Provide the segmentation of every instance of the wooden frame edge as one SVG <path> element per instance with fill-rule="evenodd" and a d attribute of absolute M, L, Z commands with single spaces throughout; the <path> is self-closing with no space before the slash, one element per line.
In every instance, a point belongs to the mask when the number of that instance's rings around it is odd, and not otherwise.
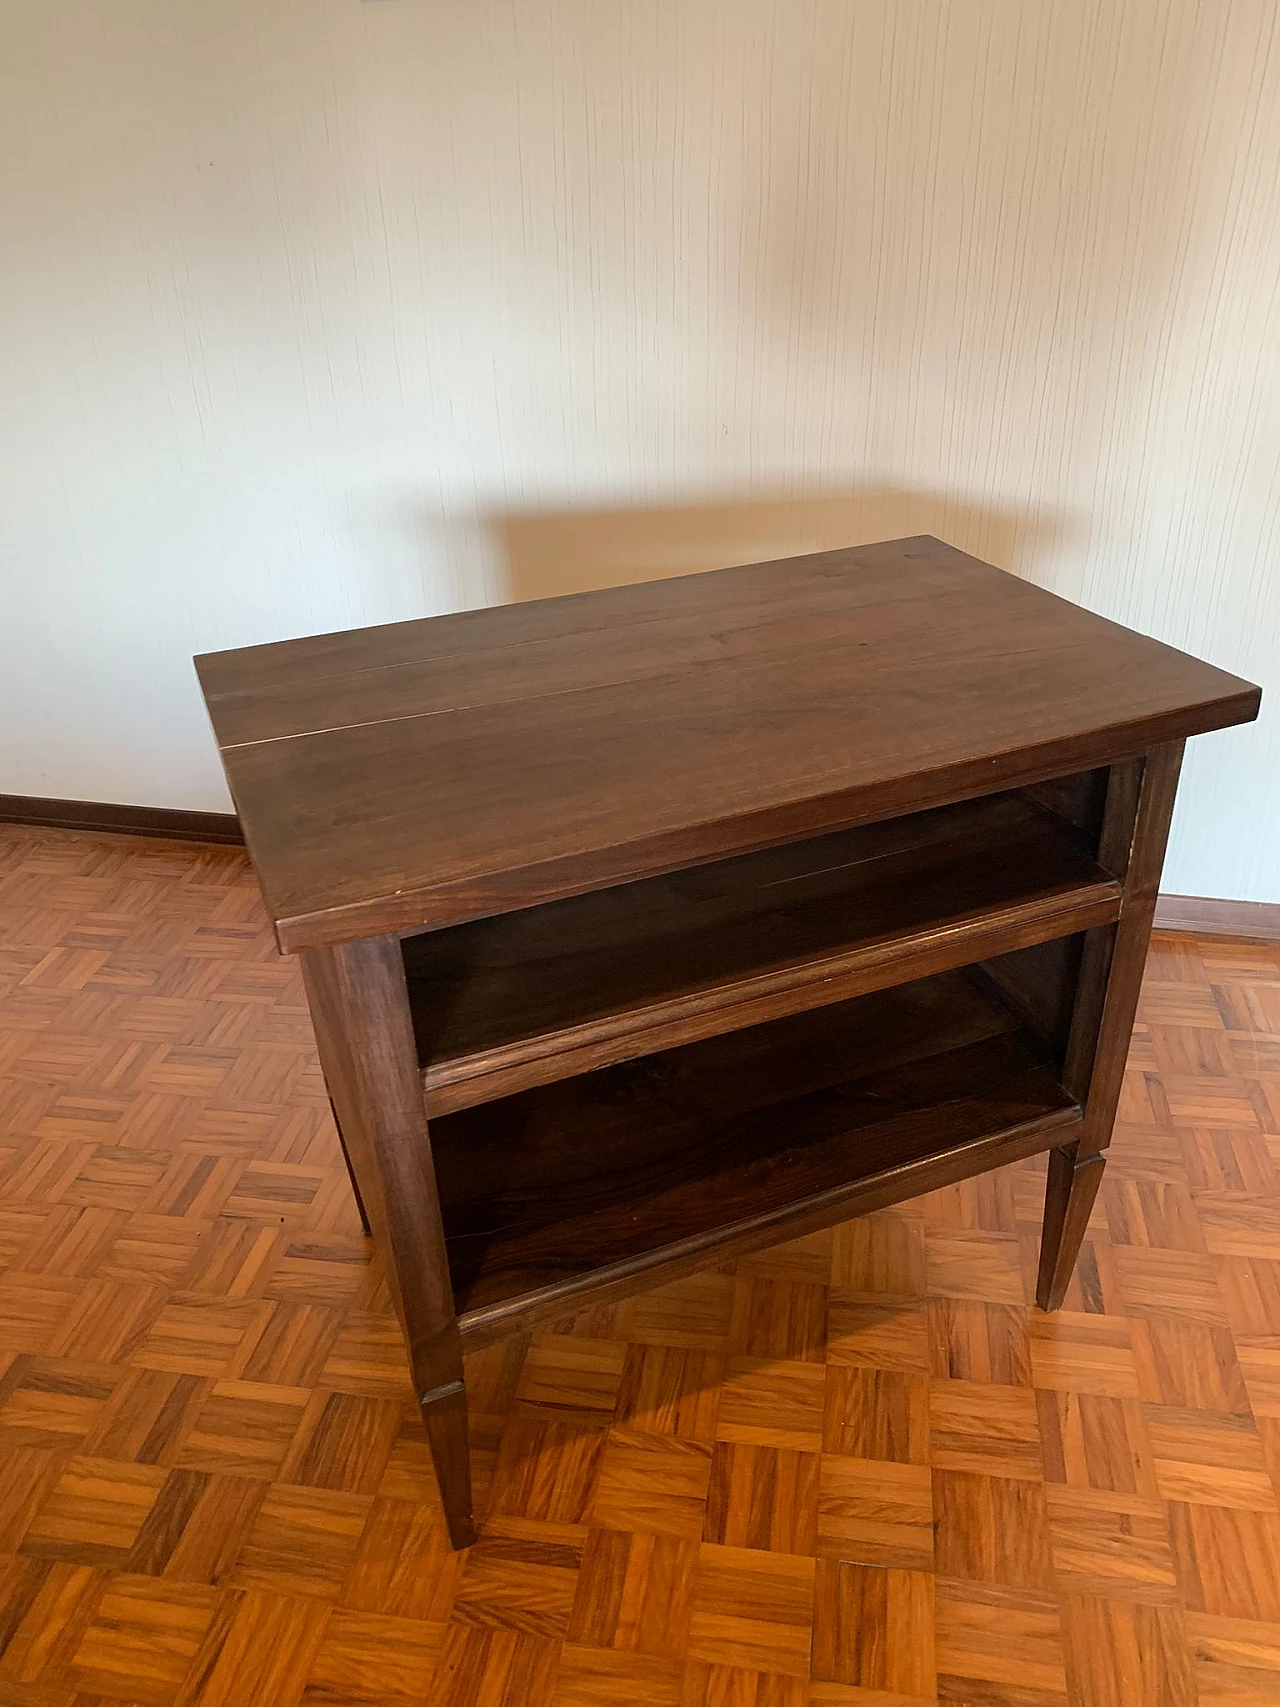
<path fill-rule="evenodd" d="M 71 831 L 121 834 L 226 846 L 244 846 L 244 839 L 236 814 L 221 813 L 8 794 L 0 794 L 0 822 Z M 1161 893 L 1157 901 L 1153 930 L 1162 933 L 1228 938 L 1258 942 L 1280 942 L 1280 902 L 1254 902 Z"/>
<path fill-rule="evenodd" d="M 7 794 L 0 794 L 0 822 L 71 831 L 121 834 L 213 845 L 244 846 L 244 840 L 238 817 L 233 813 L 220 813 Z"/>
<path fill-rule="evenodd" d="M 1280 942 L 1280 902 L 1255 902 L 1163 894 L 1157 900 L 1153 930 L 1158 933 L 1204 936 L 1266 943 Z"/>

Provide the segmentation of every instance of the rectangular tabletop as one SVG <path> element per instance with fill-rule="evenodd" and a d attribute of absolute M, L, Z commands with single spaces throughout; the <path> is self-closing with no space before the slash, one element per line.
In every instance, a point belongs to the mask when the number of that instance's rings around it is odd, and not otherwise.
<path fill-rule="evenodd" d="M 1257 687 L 1088 612 L 927 536 L 572 596 L 208 654 L 196 661 L 232 792 L 282 948 L 289 950 L 472 918 L 866 820 L 940 804 L 1089 766 L 1257 716 Z"/>

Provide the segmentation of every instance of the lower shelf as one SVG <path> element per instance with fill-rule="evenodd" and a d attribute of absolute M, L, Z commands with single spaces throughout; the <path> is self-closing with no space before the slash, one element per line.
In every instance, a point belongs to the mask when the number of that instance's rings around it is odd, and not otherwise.
<path fill-rule="evenodd" d="M 594 1300 L 656 1283 L 722 1249 L 725 1256 L 916 1193 L 1062 1141 L 1081 1111 L 1059 1084 L 1049 1048 L 961 972 L 949 972 L 830 1007 L 635 1060 L 439 1118 L 431 1126 L 456 1302 L 467 1343 L 479 1343 L 524 1322 L 566 1314 Z"/>

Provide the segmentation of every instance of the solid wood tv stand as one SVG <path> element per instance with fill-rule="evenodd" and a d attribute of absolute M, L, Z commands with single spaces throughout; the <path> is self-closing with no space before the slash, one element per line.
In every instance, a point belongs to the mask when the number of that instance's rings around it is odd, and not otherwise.
<path fill-rule="evenodd" d="M 1256 716 L 1258 689 L 925 537 L 576 596 L 206 655 L 197 664 L 252 858 L 283 950 L 301 953 L 318 1048 L 356 1193 L 388 1272 L 454 1545 L 473 1540 L 463 1353 L 467 1348 L 1034 1153 L 1051 1153 L 1037 1300 L 1051 1310 L 1062 1298 L 1105 1165 L 1185 738 Z"/>

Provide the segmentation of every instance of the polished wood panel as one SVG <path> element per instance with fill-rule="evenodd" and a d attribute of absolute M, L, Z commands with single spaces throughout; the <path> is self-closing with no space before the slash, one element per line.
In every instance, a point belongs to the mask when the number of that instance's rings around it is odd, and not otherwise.
<path fill-rule="evenodd" d="M 208 655 L 197 663 L 239 814 L 283 948 L 291 949 L 482 916 L 845 826 L 1090 769 L 1159 744 L 1257 716 L 1258 689 L 1157 642 L 1129 632 L 933 539 L 920 537 L 578 596 Z"/>
<path fill-rule="evenodd" d="M 280 947 L 301 951 L 321 1059 L 360 1213 L 387 1266 L 455 1545 L 472 1537 L 461 1349 L 676 1277 L 714 1253 L 724 1260 L 1025 1156 L 1051 1136 L 1061 1147 L 1047 1192 L 1039 1301 L 1056 1307 L 1072 1270 L 1103 1166 L 1185 736 L 1256 716 L 1259 691 L 928 539 L 899 541 L 559 602 L 215 656 L 196 661 Z M 981 1020 L 1010 1006 L 1036 1036 Z M 397 939 L 417 925 L 429 935 L 402 952 Z"/>
<path fill-rule="evenodd" d="M 1086 934 L 1063 1070 L 1064 1083 L 1085 1105 L 1084 1129 L 1050 1163 L 1036 1300 L 1044 1310 L 1056 1310 L 1062 1303 L 1105 1165 L 1105 1151 L 1111 1139 L 1136 1008 L 1183 753 L 1182 742 L 1157 748 L 1140 760 L 1111 767 L 1099 845 L 1099 860 L 1124 878 L 1124 904 L 1119 924 L 1097 928 Z"/>
<path fill-rule="evenodd" d="M 1044 1159 L 1023 1162 L 477 1351 L 466 1360 L 480 1543 L 451 1552 L 393 1299 L 351 1197 L 295 961 L 280 959 L 243 855 L 110 838 L 6 828 L 0 852 L 0 1698 L 35 1707 L 432 1703 L 432 1707 L 739 1707 L 931 1707 L 931 1703 L 1153 1707 L 1280 1700 L 1280 954 L 1275 947 L 1157 937 L 1149 960 L 1108 1163 L 1062 1312 L 1051 1318 L 1033 1308 Z"/>
<path fill-rule="evenodd" d="M 19 795 L 0 795 L 0 822 L 87 831 L 101 831 L 214 845 L 241 846 L 245 840 L 236 813 L 204 813 L 153 807 Z M 1280 911 L 1276 904 L 1227 901 L 1162 893 L 1157 902 L 1156 917 L 1158 929 L 1179 933 L 1257 941 L 1280 941 Z M 1092 821 L 1088 779 L 1105 779 L 1105 769 L 1080 774 L 1079 786 L 1068 794 L 1056 786 L 1056 780 L 1025 791 L 1086 827 Z"/>
<path fill-rule="evenodd" d="M 1113 922 L 1119 913 L 1121 885 L 1092 861 L 1083 835 L 1018 794 L 996 796 L 797 843 L 675 874 L 409 938 L 404 951 L 429 1110 L 437 1115 L 611 1063 L 852 996 L 1056 936 Z"/>
<path fill-rule="evenodd" d="M 0 795 L 0 822 L 87 831 L 101 831 L 214 845 L 241 846 L 245 840 L 236 813 L 204 813 L 142 806 L 19 795 Z M 1280 910 L 1276 904 L 1224 901 L 1215 899 L 1162 894 L 1157 901 L 1156 925 L 1166 931 L 1258 941 L 1280 941 Z M 1084 786 L 1066 796 L 1051 783 L 1026 790 L 1083 825 L 1089 822 L 1089 797 Z M 1082 785 L 1086 778 L 1105 777 L 1105 770 L 1081 774 Z"/>
<path fill-rule="evenodd" d="M 398 940 L 391 936 L 304 952 L 302 966 L 322 1069 L 357 1194 L 362 1221 L 367 1219 L 384 1255 L 388 1283 L 406 1341 L 417 1398 L 443 1494 L 450 1537 L 456 1546 L 468 1546 L 475 1538 L 471 1506 L 461 1342 L 449 1285 L 438 1194 Z"/>

